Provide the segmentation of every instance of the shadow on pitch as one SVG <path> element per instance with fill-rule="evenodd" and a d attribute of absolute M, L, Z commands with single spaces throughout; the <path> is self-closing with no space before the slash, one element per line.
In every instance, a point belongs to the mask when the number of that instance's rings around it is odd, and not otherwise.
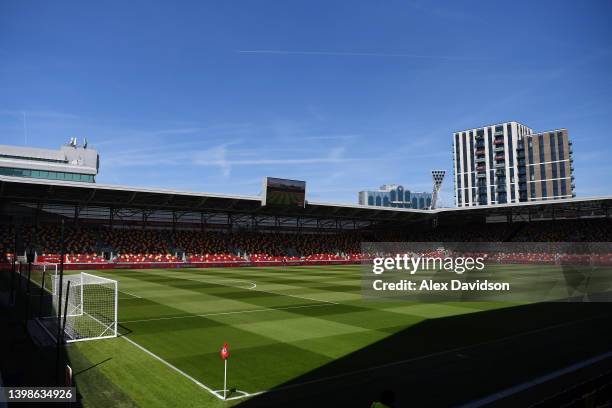
<path fill-rule="evenodd" d="M 542 303 L 473 313 L 458 316 L 427 320 L 397 332 L 379 341 L 291 380 L 240 404 L 240 408 L 284 406 L 291 400 L 291 407 L 334 406 L 369 406 L 386 392 L 393 393 L 393 406 L 448 406 L 466 403 L 610 350 L 612 335 L 612 303 Z"/>

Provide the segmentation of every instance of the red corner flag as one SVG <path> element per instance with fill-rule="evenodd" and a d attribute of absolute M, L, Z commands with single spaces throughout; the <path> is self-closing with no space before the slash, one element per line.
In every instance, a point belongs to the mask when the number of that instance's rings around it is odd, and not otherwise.
<path fill-rule="evenodd" d="M 220 351 L 220 356 L 222 360 L 227 360 L 230 356 L 229 348 L 229 344 L 226 342 L 225 342 L 222 349 Z"/>

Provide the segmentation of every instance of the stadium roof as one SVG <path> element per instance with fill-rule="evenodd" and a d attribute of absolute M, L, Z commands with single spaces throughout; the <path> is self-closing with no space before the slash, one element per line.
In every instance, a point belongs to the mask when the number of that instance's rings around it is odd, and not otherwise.
<path fill-rule="evenodd" d="M 349 219 L 376 221 L 395 221 L 426 222 L 434 218 L 450 223 L 495 216 L 523 216 L 531 218 L 572 218 L 594 216 L 609 216 L 612 205 L 612 196 L 583 198 L 563 199 L 559 200 L 458 208 L 440 208 L 433 210 L 409 209 L 343 204 L 308 202 L 305 208 L 289 207 L 261 207 L 261 197 L 190 192 L 89 183 L 0 176 L 0 197 L 3 201 L 80 206 L 88 206 L 147 209 L 177 211 L 198 211 L 301 217 Z"/>

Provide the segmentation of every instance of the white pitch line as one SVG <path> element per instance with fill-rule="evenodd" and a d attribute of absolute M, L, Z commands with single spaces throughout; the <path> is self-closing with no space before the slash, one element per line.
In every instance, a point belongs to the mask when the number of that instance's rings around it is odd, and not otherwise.
<path fill-rule="evenodd" d="M 255 282 L 246 280 L 236 279 L 223 279 L 219 281 L 225 281 L 241 282 L 249 283 L 251 286 L 247 288 L 248 287 L 232 286 L 233 287 L 244 289 L 253 290 L 257 287 L 257 284 Z M 212 282 L 215 283 L 217 282 Z"/>
<path fill-rule="evenodd" d="M 142 297 L 129 292 L 123 290 L 119 290 L 119 292 L 123 293 L 136 298 L 141 299 L 142 299 Z"/>
<path fill-rule="evenodd" d="M 197 385 L 210 393 L 218 398 L 218 399 L 223 400 L 223 396 L 218 394 L 218 393 L 209 387 L 199 381 L 193 377 L 149 350 L 134 341 L 130 339 L 126 336 L 121 336 L 121 337 L 147 354 L 152 357 L 159 361 L 168 367 L 177 372 Z M 238 396 L 225 399 L 230 400 L 244 398 L 254 396 L 263 393 L 264 391 L 253 393 L 248 393 L 240 391 L 245 394 Z"/>
<path fill-rule="evenodd" d="M 175 279 L 183 280 L 187 280 L 202 283 L 210 283 L 222 286 L 230 287 L 255 291 L 265 293 L 296 298 L 304 300 L 309 300 L 311 301 L 324 303 L 328 304 L 339 305 L 340 303 L 301 296 L 275 292 L 259 289 L 254 289 L 241 287 L 233 285 L 229 285 L 218 282 L 220 281 L 202 280 L 182 277 Z M 241 281 L 250 283 L 256 286 L 255 282 L 245 280 L 237 279 L 231 279 L 234 281 Z M 209 275 L 198 275 L 201 276 L 209 277 Z M 163 276 L 159 274 L 155 275 Z"/>
<path fill-rule="evenodd" d="M 265 390 L 252 393 L 244 393 L 244 395 L 228 398 L 227 400 L 239 399 L 254 396 L 268 392 L 279 391 L 326 381 L 344 377 L 388 368 L 394 366 L 424 360 L 429 358 L 476 348 L 485 345 L 498 343 L 525 336 L 538 333 L 552 329 L 569 326 L 587 321 L 594 320 L 609 314 L 601 314 L 592 317 L 548 326 L 491 340 L 465 346 L 458 347 L 411 358 L 362 369 L 355 370 L 313 380 L 281 387 L 270 390 Z M 146 353 L 182 375 L 197 385 L 206 390 L 220 399 L 224 399 L 218 393 L 178 368 L 127 337 L 121 336 L 126 340 L 134 345 Z"/>
<path fill-rule="evenodd" d="M 201 317 L 217 316 L 226 315 L 249 313 L 285 310 L 303 308 L 310 308 L 314 307 L 331 306 L 327 304 L 315 304 L 313 305 L 305 305 L 293 306 L 274 308 L 265 308 L 246 310 L 223 312 L 204 314 L 195 314 L 182 316 L 166 317 L 122 321 L 119 323 L 127 323 L 144 322 L 166 320 L 181 319 Z"/>
<path fill-rule="evenodd" d="M 550 373 L 536 378 L 485 397 L 478 400 L 472 401 L 460 406 L 460 408 L 475 408 L 491 404 L 498 401 L 516 394 L 520 392 L 570 373 L 574 372 L 580 369 L 612 357 L 612 352 L 610 351 L 591 358 L 587 359 Z"/>
<path fill-rule="evenodd" d="M 553 329 L 570 326 L 576 324 L 601 318 L 605 316 L 609 316 L 609 314 L 604 313 L 591 317 L 577 320 L 548 326 L 511 335 L 474 344 L 467 345 L 423 355 L 370 367 L 319 378 L 303 382 L 280 387 L 262 392 L 273 392 L 308 385 L 315 383 L 323 382 L 340 378 L 374 371 L 381 369 L 386 369 L 390 367 L 423 360 L 433 357 L 455 353 L 480 347 L 486 345 L 498 343 L 542 332 Z"/>

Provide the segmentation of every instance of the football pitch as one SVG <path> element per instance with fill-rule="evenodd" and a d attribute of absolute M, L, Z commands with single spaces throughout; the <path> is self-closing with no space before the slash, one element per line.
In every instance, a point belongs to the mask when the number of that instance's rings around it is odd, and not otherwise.
<path fill-rule="evenodd" d="M 362 298 L 360 266 L 318 266 L 314 267 L 295 267 L 176 269 L 92 271 L 96 275 L 119 280 L 119 338 L 70 344 L 68 351 L 75 375 L 85 406 L 135 406 L 226 406 L 238 404 L 255 395 L 280 387 L 289 382 L 295 387 L 312 372 L 406 329 L 427 321 L 518 305 L 507 302 L 468 302 L 418 303 L 402 301 L 369 301 Z M 377 360 L 345 364 L 335 374 L 342 375 L 367 369 L 370 374 L 393 360 L 393 349 Z M 420 356 L 454 347 L 453 340 L 437 340 L 431 343 L 424 341 L 411 344 L 411 354 Z M 218 352 L 225 341 L 230 344 L 228 387 L 232 390 L 227 403 L 220 399 L 223 382 L 223 364 Z M 485 335 L 477 330 L 470 334 L 470 345 L 496 334 Z M 534 267 L 506 266 L 537 273 Z"/>

